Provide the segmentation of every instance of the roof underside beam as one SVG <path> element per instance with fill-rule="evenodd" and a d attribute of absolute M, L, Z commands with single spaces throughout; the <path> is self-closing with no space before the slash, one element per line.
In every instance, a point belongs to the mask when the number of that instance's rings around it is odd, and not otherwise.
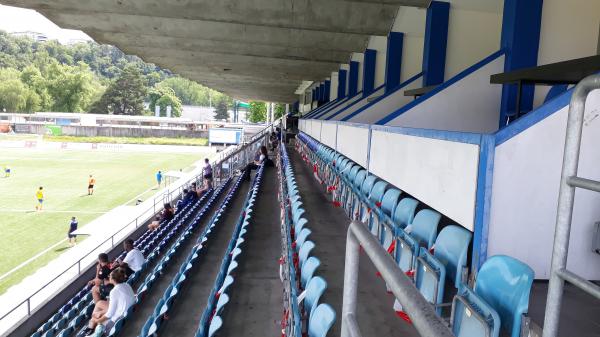
<path fill-rule="evenodd" d="M 370 35 L 388 35 L 399 6 L 427 7 L 431 0 L 329 0 L 325 1 L 303 0 L 127 0 L 96 0 L 92 1 L 72 0 L 0 0 L 4 4 L 35 9 L 63 28 L 82 30 L 98 42 L 115 45 L 127 53 L 138 55 L 143 59 L 233 96 L 240 98 L 292 103 L 297 97 L 295 90 L 302 81 L 321 81 L 339 68 L 340 63 L 348 63 L 351 53 L 364 51 Z"/>

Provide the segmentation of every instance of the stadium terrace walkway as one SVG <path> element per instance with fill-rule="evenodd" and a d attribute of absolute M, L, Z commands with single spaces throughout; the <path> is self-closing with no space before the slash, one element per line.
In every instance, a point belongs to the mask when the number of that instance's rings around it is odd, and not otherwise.
<path fill-rule="evenodd" d="M 222 336 L 244 336 L 248 337 L 279 336 L 281 332 L 280 322 L 283 311 L 283 291 L 282 284 L 279 278 L 279 265 L 278 260 L 281 255 L 280 220 L 277 179 L 275 168 L 267 167 L 265 170 L 246 238 L 244 252 L 238 260 L 239 266 L 236 272 L 236 281 L 231 287 L 230 301 L 222 315 L 224 324 L 218 334 Z"/>
<path fill-rule="evenodd" d="M 173 303 L 169 313 L 169 318 L 163 323 L 158 332 L 159 336 L 175 337 L 186 336 L 195 336 L 198 329 L 200 320 L 220 269 L 222 260 L 245 202 L 250 184 L 247 182 L 243 182 L 217 224 L 212 230 L 213 232 L 206 243 L 206 250 L 202 252 L 193 266 L 181 288 L 178 297 Z M 180 267 L 182 263 L 175 263 L 175 274 Z M 167 278 L 170 283 L 173 278 Z M 123 335 L 133 337 L 134 335 Z"/>
<path fill-rule="evenodd" d="M 120 334 L 121 337 L 138 336 L 144 324 L 153 311 L 182 264 L 186 259 L 215 212 L 220 206 L 232 185 L 227 190 L 223 191 L 192 235 L 183 245 L 171 259 L 169 264 L 164 268 L 161 276 L 155 282 L 146 295 L 143 301 L 136 309 L 133 316 L 128 320 Z M 216 232 L 206 250 L 190 274 L 190 278 L 200 275 L 204 275 L 204 282 L 187 282 L 188 287 L 182 287 L 183 296 L 179 297 L 182 303 L 190 292 L 190 288 L 201 288 L 212 287 L 216 274 L 201 273 L 204 266 L 214 266 L 217 270 L 223 253 L 218 251 L 218 245 L 228 241 L 227 236 L 231 237 L 232 225 L 227 224 L 235 222 L 235 218 L 239 213 L 248 187 L 248 183 L 242 184 L 228 209 L 233 212 L 227 211 L 223 219 L 215 228 Z M 176 323 L 182 320 L 190 322 L 185 325 L 185 331 L 190 331 L 192 337 L 198 325 L 198 321 L 191 320 L 190 318 L 199 319 L 200 315 L 191 316 L 186 314 L 178 315 L 179 305 L 175 303 L 170 315 L 174 322 L 164 323 L 173 327 L 172 323 Z M 195 311 L 202 310 L 208 295 L 206 294 L 203 301 L 197 300 Z M 231 215 L 237 211 L 237 215 Z M 173 328 L 175 331 L 180 328 Z M 201 260 L 210 262 L 201 262 Z"/>
<path fill-rule="evenodd" d="M 333 207 L 323 190 L 314 178 L 311 168 L 303 162 L 300 156 L 291 146 L 288 151 L 294 170 L 299 191 L 306 210 L 304 216 L 308 221 L 312 232 L 308 240 L 315 242 L 316 246 L 310 254 L 321 260 L 321 264 L 315 274 L 324 277 L 328 284 L 328 288 L 320 302 L 331 304 L 337 313 L 337 319 L 329 334 L 331 336 L 340 336 L 345 254 L 347 229 L 350 221 L 342 209 Z M 386 291 L 385 283 L 380 277 L 376 276 L 376 269 L 365 254 L 361 254 L 359 274 L 358 303 L 358 320 L 361 331 L 366 336 L 401 336 L 406 337 L 419 336 L 414 327 L 397 317 L 393 309 L 394 297 Z"/>

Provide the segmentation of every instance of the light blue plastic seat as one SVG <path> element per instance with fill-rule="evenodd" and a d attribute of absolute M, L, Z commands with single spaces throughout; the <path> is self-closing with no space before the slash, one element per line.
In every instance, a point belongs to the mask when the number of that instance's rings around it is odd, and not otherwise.
<path fill-rule="evenodd" d="M 211 321 L 209 326 L 208 337 L 212 337 L 216 335 L 214 334 L 222 327 L 223 323 L 223 322 L 220 316 L 215 316 Z"/>
<path fill-rule="evenodd" d="M 368 221 L 368 225 L 373 235 L 379 237 L 379 220 L 378 216 L 379 208 L 381 207 L 384 194 L 388 185 L 386 181 L 377 181 L 373 187 L 368 197 L 368 206 L 371 210 L 370 216 Z"/>
<path fill-rule="evenodd" d="M 383 195 L 380 208 L 376 209 L 376 214 L 379 218 L 379 235 L 380 241 L 386 249 L 390 246 L 393 241 L 394 233 L 394 228 L 393 223 L 391 218 L 400 198 L 402 191 L 394 188 L 390 188 Z M 387 224 L 388 226 L 382 225 Z"/>
<path fill-rule="evenodd" d="M 220 315 L 220 314 L 224 307 L 229 301 L 229 297 L 226 293 L 222 293 L 217 301 L 215 312 L 216 315 Z"/>
<path fill-rule="evenodd" d="M 320 265 L 320 260 L 314 256 L 310 256 L 305 262 L 302 268 L 301 269 L 301 285 L 303 289 L 305 288 L 307 284 L 313 276 L 315 271 Z"/>
<path fill-rule="evenodd" d="M 458 337 L 478 337 L 482 336 L 493 337 L 498 337 L 500 329 L 500 318 L 497 312 L 491 307 L 480 297 L 467 287 L 462 287 L 454 298 L 452 303 L 451 326 L 453 334 Z"/>
<path fill-rule="evenodd" d="M 402 229 L 397 228 L 396 256 L 396 260 L 403 271 L 413 270 L 415 260 L 421 247 L 429 249 L 433 246 L 437 233 L 437 229 L 441 216 L 438 212 L 429 209 L 425 209 L 418 212 L 410 226 L 411 232 L 409 233 Z"/>
<path fill-rule="evenodd" d="M 312 314 L 309 320 L 308 329 L 308 337 L 323 337 L 327 336 L 328 332 L 334 323 L 335 322 L 336 314 L 334 310 L 330 305 L 326 304 L 319 304 Z"/>
<path fill-rule="evenodd" d="M 443 303 L 446 280 L 452 282 L 457 289 L 462 286 L 465 281 L 463 277 L 466 268 L 468 249 L 472 236 L 471 232 L 460 226 L 450 225 L 441 230 L 436 240 L 434 254 L 432 254 L 426 249 L 421 247 L 420 253 L 416 261 L 415 274 L 415 285 L 426 299 L 430 302 L 436 305 Z M 438 305 L 437 312 L 441 315 L 441 309 Z"/>
<path fill-rule="evenodd" d="M 501 324 L 501 330 L 513 337 L 519 337 L 521 325 L 522 316 L 528 312 L 529 297 L 531 288 L 534 278 L 534 271 L 526 264 L 512 257 L 501 255 L 496 255 L 488 259 L 481 267 L 477 276 L 474 292 L 499 313 Z"/>
<path fill-rule="evenodd" d="M 232 260 L 236 260 L 237 256 L 239 256 L 242 252 L 242 250 L 241 249 L 236 247 L 236 248 L 233 249 L 232 254 Z"/>
<path fill-rule="evenodd" d="M 297 237 L 302 230 L 308 221 L 308 220 L 304 218 L 300 218 L 294 227 L 294 233 Z"/>
<path fill-rule="evenodd" d="M 316 308 L 319 300 L 322 295 L 327 288 L 327 282 L 322 277 L 318 276 L 314 276 L 308 283 L 306 290 L 306 295 L 304 299 L 304 309 L 307 314 L 309 318 Z"/>
<path fill-rule="evenodd" d="M 300 247 L 299 254 L 299 265 L 301 269 L 303 265 L 306 260 L 310 254 L 310 253 L 315 246 L 315 244 L 311 241 L 305 241 L 303 245 Z"/>
<path fill-rule="evenodd" d="M 227 274 L 229 275 L 230 274 L 238 267 L 238 263 L 235 261 L 231 261 L 231 262 L 227 270 Z"/>
<path fill-rule="evenodd" d="M 312 232 L 310 229 L 306 228 L 305 228 L 301 230 L 297 238 L 296 239 L 296 249 L 299 250 L 302 245 L 303 245 L 307 238 Z"/>
<path fill-rule="evenodd" d="M 292 210 L 293 216 L 293 221 L 295 225 L 306 211 L 302 208 L 298 208 L 296 211 Z"/>
<path fill-rule="evenodd" d="M 218 292 L 219 296 L 221 295 L 219 294 L 226 293 L 227 291 L 227 290 L 232 283 L 233 285 L 234 279 L 231 275 L 227 275 L 224 280 L 223 283 L 223 284 Z"/>
<path fill-rule="evenodd" d="M 408 224 L 412 223 L 414 218 L 416 209 L 419 203 L 418 201 L 412 198 L 402 198 L 396 207 L 393 213 L 392 218 L 394 225 L 400 228 L 405 228 Z"/>

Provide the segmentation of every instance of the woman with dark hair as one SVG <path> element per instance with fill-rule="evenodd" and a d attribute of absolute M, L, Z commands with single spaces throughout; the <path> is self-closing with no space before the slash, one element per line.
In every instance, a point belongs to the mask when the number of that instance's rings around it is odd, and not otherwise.
<path fill-rule="evenodd" d="M 96 304 L 87 328 L 84 332 L 86 336 L 93 336 L 97 337 L 101 336 L 104 331 L 109 329 L 117 320 L 125 315 L 127 311 L 135 302 L 135 295 L 130 285 L 125 282 L 127 278 L 125 271 L 121 268 L 117 268 L 110 273 L 109 282 L 114 286 L 109 295 L 108 300 L 102 300 L 96 303 Z"/>
<path fill-rule="evenodd" d="M 262 164 L 269 160 L 268 155 L 268 151 L 266 147 L 267 146 L 261 146 L 258 152 L 257 153 L 258 159 L 256 159 L 256 156 L 254 161 L 249 163 L 245 168 L 244 177 L 247 180 L 249 180 L 251 171 L 252 170 L 256 169 Z"/>

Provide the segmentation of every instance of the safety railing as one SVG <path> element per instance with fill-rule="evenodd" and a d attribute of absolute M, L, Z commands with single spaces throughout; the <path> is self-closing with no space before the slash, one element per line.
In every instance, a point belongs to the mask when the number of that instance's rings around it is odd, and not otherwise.
<path fill-rule="evenodd" d="M 360 252 L 361 246 L 367 255 L 388 285 L 391 291 L 402 305 L 403 309 L 410 317 L 421 337 L 451 337 L 453 334 L 443 320 L 436 313 L 433 306 L 423 297 L 410 280 L 402 271 L 393 259 L 370 232 L 366 225 L 354 220 L 349 226 L 347 234 L 344 279 L 341 335 L 341 337 L 362 337 L 356 315 Z"/>
<path fill-rule="evenodd" d="M 575 88 L 570 103 L 568 116 L 558 203 L 549 286 L 545 314 L 543 333 L 543 337 L 557 337 L 563 293 L 564 282 L 567 281 L 595 298 L 600 299 L 600 286 L 588 281 L 572 272 L 566 269 L 567 263 L 571 225 L 572 220 L 576 187 L 600 193 L 600 181 L 595 181 L 583 178 L 577 176 L 584 119 L 585 105 L 588 94 L 592 91 L 600 88 L 600 75 L 591 75 L 580 81 Z"/>
<path fill-rule="evenodd" d="M 78 277 L 94 263 L 96 254 L 113 249 L 125 235 L 121 233 L 127 229 L 135 230 L 162 209 L 165 202 L 169 202 L 181 195 L 184 189 L 194 182 L 199 183 L 203 178 L 203 169 L 200 174 L 196 175 L 174 189 L 169 188 L 160 195 L 154 198 L 152 206 L 146 209 L 137 217 L 114 233 L 109 237 L 89 251 L 77 261 L 66 268 L 27 297 L 0 316 L 0 332 L 6 328 L 3 323 L 21 308 L 23 309 L 22 314 L 13 317 L 12 324 L 16 323 L 22 319 L 31 316 L 33 308 L 44 302 L 42 298 L 37 305 L 33 305 L 35 297 L 55 283 L 61 283 L 57 287 L 67 283 L 74 277 Z M 212 163 L 214 180 L 219 183 L 226 177 L 233 175 L 236 170 L 241 170 L 248 162 L 248 158 L 262 145 L 266 145 L 267 141 L 265 136 L 282 121 L 278 119 L 253 136 L 249 142 L 236 146 L 216 157 Z M 64 275 L 72 275 L 67 281 Z M 76 273 L 72 272 L 76 269 Z"/>

